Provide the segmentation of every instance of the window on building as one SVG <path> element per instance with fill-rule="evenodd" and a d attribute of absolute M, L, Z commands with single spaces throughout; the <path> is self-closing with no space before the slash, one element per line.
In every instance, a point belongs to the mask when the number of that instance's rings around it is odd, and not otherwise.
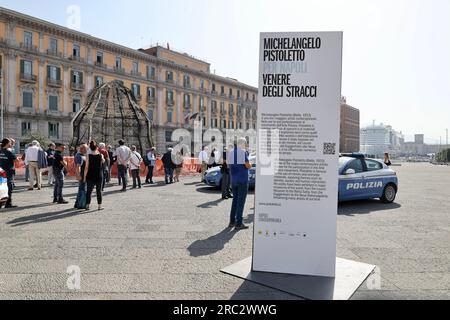
<path fill-rule="evenodd" d="M 132 70 L 134 74 L 137 74 L 139 71 L 139 63 L 135 61 L 136 62 L 133 62 Z"/>
<path fill-rule="evenodd" d="M 229 96 L 233 96 L 233 90 L 231 87 L 229 90 Z"/>
<path fill-rule="evenodd" d="M 24 42 L 25 46 L 30 47 L 33 45 L 33 36 L 32 32 L 24 31 Z"/>
<path fill-rule="evenodd" d="M 153 114 L 153 109 L 148 109 L 147 114 L 149 120 L 152 121 L 153 121 L 153 116 L 154 112 Z"/>
<path fill-rule="evenodd" d="M 167 90 L 166 93 L 167 102 L 171 102 L 171 104 L 174 100 L 173 91 L 171 90 Z"/>
<path fill-rule="evenodd" d="M 173 82 L 174 78 L 173 72 L 171 71 L 167 71 L 166 74 L 166 81 L 169 82 Z"/>
<path fill-rule="evenodd" d="M 24 138 L 24 136 L 28 136 L 31 132 L 31 122 L 22 122 L 21 125 L 21 134 Z"/>
<path fill-rule="evenodd" d="M 241 95 L 241 94 L 240 90 L 237 90 L 237 98 L 239 99 Z"/>
<path fill-rule="evenodd" d="M 252 101 L 255 102 L 256 101 L 256 97 L 254 93 L 252 96 Z"/>
<path fill-rule="evenodd" d="M 250 128 L 250 124 L 248 123 L 246 123 L 246 130 L 249 130 Z"/>
<path fill-rule="evenodd" d="M 103 52 L 97 51 L 96 58 L 97 65 L 98 64 L 103 64 Z"/>
<path fill-rule="evenodd" d="M 131 86 L 132 91 L 135 96 L 136 97 L 140 96 L 140 85 L 138 84 L 134 84 L 134 82 Z"/>
<path fill-rule="evenodd" d="M 24 91 L 23 94 L 23 102 L 22 100 L 23 107 L 30 108 L 34 107 L 33 106 L 33 94 L 32 92 Z"/>
<path fill-rule="evenodd" d="M 218 119 L 214 119 L 214 127 L 217 128 L 218 126 Z"/>
<path fill-rule="evenodd" d="M 190 79 L 189 75 L 184 75 L 183 80 L 183 85 L 185 88 L 189 88 L 190 86 Z"/>
<path fill-rule="evenodd" d="M 203 120 L 202 123 L 203 126 L 206 126 L 206 117 L 203 117 L 202 120 Z"/>
<path fill-rule="evenodd" d="M 32 75 L 33 66 L 32 61 L 25 60 L 21 60 L 21 73 L 25 75 L 30 76 Z"/>
<path fill-rule="evenodd" d="M 227 121 L 225 120 L 223 120 L 222 128 L 226 129 L 227 127 Z"/>
<path fill-rule="evenodd" d="M 154 79 L 156 75 L 156 72 L 155 67 L 151 66 L 147 66 L 147 78 L 150 79 Z"/>
<path fill-rule="evenodd" d="M 170 123 L 172 122 L 172 111 L 168 111 L 167 114 L 167 122 Z"/>
<path fill-rule="evenodd" d="M 238 125 L 238 129 L 242 129 L 242 122 L 239 122 Z"/>
<path fill-rule="evenodd" d="M 230 124 L 230 129 L 234 129 L 234 121 L 231 121 Z"/>
<path fill-rule="evenodd" d="M 121 57 L 116 57 L 115 64 L 115 66 L 117 69 L 121 69 L 122 67 L 122 61 Z"/>
<path fill-rule="evenodd" d="M 256 129 L 256 124 L 254 122 L 252 126 L 255 131 Z"/>
<path fill-rule="evenodd" d="M 59 139 L 59 123 L 48 123 L 48 137 L 51 139 Z"/>
<path fill-rule="evenodd" d="M 79 112 L 79 111 L 81 108 L 81 104 L 80 99 L 73 99 L 72 104 L 72 111 L 75 113 Z"/>
<path fill-rule="evenodd" d="M 52 80 L 60 80 L 61 78 L 61 71 L 59 67 L 51 66 L 47 66 L 47 77 Z"/>
<path fill-rule="evenodd" d="M 51 52 L 56 53 L 58 50 L 58 40 L 53 38 L 51 38 L 50 41 L 50 48 L 49 48 Z"/>
<path fill-rule="evenodd" d="M 246 96 L 246 100 L 249 100 L 249 93 L 247 91 Z"/>
<path fill-rule="evenodd" d="M 72 83 L 77 84 L 82 84 L 83 82 L 83 73 L 79 71 L 72 71 Z"/>
<path fill-rule="evenodd" d="M 229 104 L 229 113 L 232 114 L 234 113 L 234 105 L 233 104 Z"/>
<path fill-rule="evenodd" d="M 154 99 L 156 96 L 156 89 L 153 87 L 148 87 L 147 90 L 147 94 L 149 98 Z"/>
<path fill-rule="evenodd" d="M 212 93 L 215 93 L 216 91 L 216 87 L 215 83 L 212 83 Z"/>
<path fill-rule="evenodd" d="M 172 142 L 172 131 L 165 131 L 165 138 L 166 142 Z"/>
<path fill-rule="evenodd" d="M 186 107 L 190 106 L 190 95 L 188 94 L 184 94 L 184 106 Z"/>
<path fill-rule="evenodd" d="M 79 58 L 80 56 L 80 46 L 75 44 L 73 46 L 73 57 Z"/>
<path fill-rule="evenodd" d="M 200 89 L 203 90 L 204 90 L 204 81 L 202 78 L 200 81 Z"/>
<path fill-rule="evenodd" d="M 221 94 L 224 95 L 225 93 L 225 87 L 223 86 L 221 86 Z"/>
<path fill-rule="evenodd" d="M 54 95 L 50 95 L 49 98 L 49 110 L 52 111 L 58 111 L 58 96 Z"/>
<path fill-rule="evenodd" d="M 95 79 L 95 83 L 96 87 L 98 87 L 102 85 L 103 83 L 103 77 L 101 76 L 96 76 Z"/>

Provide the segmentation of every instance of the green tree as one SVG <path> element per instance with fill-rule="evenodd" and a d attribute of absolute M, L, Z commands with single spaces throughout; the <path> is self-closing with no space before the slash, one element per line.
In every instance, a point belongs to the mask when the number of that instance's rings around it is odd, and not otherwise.
<path fill-rule="evenodd" d="M 40 143 L 41 147 L 45 149 L 52 141 L 47 137 L 45 135 L 38 131 L 34 132 L 32 132 L 29 134 L 27 136 L 24 140 L 25 143 L 30 143 L 33 141 L 37 141 Z"/>

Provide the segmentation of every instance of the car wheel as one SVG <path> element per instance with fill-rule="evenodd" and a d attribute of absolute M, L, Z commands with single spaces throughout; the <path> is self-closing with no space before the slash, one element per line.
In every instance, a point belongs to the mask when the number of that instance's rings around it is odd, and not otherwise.
<path fill-rule="evenodd" d="M 396 191 L 397 193 L 395 186 L 392 184 L 388 184 L 385 188 L 383 192 L 382 197 L 380 198 L 382 202 L 387 203 L 393 203 L 396 197 Z"/>

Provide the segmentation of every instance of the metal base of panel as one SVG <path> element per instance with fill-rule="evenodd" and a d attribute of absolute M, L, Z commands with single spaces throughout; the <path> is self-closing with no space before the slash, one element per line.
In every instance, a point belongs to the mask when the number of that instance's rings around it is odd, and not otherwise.
<path fill-rule="evenodd" d="M 351 298 L 356 291 L 367 278 L 371 275 L 376 266 L 354 261 L 338 258 L 336 260 L 336 274 L 334 278 L 328 277 L 298 275 L 284 274 L 252 271 L 252 256 L 220 270 L 223 273 L 256 283 L 267 287 L 291 294 L 309 300 L 347 300 Z"/>

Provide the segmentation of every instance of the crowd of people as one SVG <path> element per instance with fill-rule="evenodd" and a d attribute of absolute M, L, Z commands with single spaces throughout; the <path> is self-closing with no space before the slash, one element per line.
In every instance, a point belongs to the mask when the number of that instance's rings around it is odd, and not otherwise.
<path fill-rule="evenodd" d="M 128 147 L 124 140 L 119 140 L 117 148 L 93 141 L 88 144 L 83 143 L 77 146 L 74 157 L 75 177 L 78 183 L 78 190 L 74 205 L 75 209 L 90 210 L 93 191 L 96 191 L 97 210 L 103 210 L 103 193 L 106 185 L 111 182 L 112 165 L 117 164 L 118 182 L 122 192 L 127 192 L 128 186 L 129 174 L 132 178 L 132 189 L 142 188 L 141 173 L 141 164 L 144 163 L 147 170 L 144 184 L 155 184 L 153 177 L 157 159 L 156 148 L 151 148 L 146 154 L 141 155 L 135 146 Z M 230 146 L 223 153 L 214 148 L 210 154 L 205 146 L 199 155 L 198 160 L 202 183 L 208 168 L 219 166 L 222 176 L 222 200 L 232 199 L 229 226 L 238 230 L 249 228 L 243 224 L 243 215 L 248 189 L 248 171 L 251 167 L 246 149 L 246 139 L 240 139 L 234 146 Z M 60 204 L 69 204 L 63 194 L 65 178 L 70 169 L 64 155 L 67 147 L 63 144 L 50 143 L 45 151 L 37 141 L 33 141 L 27 146 L 22 158 L 25 165 L 25 178 L 29 185 L 28 190 L 41 190 L 43 184 L 42 179 L 42 173 L 47 172 L 47 185 L 53 187 L 53 203 Z M 15 167 L 17 159 L 14 146 L 14 139 L 6 138 L 1 141 L 0 156 L 0 166 L 6 173 L 8 189 L 8 198 L 5 204 L 6 209 L 15 207 L 12 202 L 12 194 L 15 187 Z M 164 180 L 166 184 L 179 183 L 184 159 L 183 150 L 175 152 L 173 148 L 168 148 L 161 158 L 164 169 Z"/>

